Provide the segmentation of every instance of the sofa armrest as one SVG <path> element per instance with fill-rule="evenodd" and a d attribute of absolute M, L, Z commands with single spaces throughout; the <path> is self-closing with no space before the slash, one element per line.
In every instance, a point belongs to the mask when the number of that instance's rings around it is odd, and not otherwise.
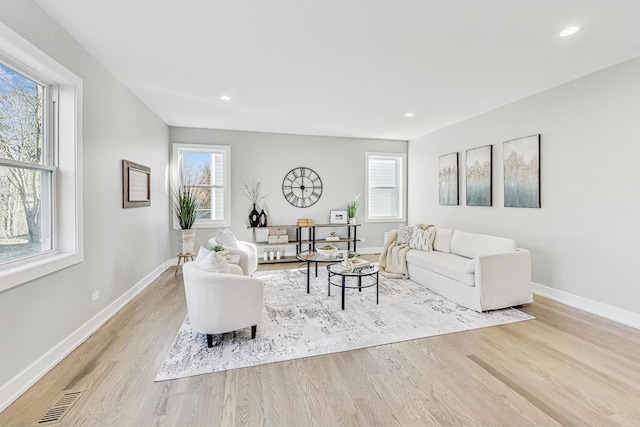
<path fill-rule="evenodd" d="M 514 252 L 488 255 L 481 255 L 474 258 L 475 268 L 475 285 L 480 295 L 480 304 L 483 311 L 519 305 L 533 301 L 531 278 L 531 264 L 530 251 L 523 249 L 518 249 Z"/>

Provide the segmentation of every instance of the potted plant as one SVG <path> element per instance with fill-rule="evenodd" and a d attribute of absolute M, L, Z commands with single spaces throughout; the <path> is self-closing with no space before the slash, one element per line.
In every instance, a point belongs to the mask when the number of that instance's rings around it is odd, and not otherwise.
<path fill-rule="evenodd" d="M 356 224 L 356 219 L 355 219 L 359 205 L 358 200 L 361 194 L 358 194 L 354 199 L 353 201 L 348 203 L 347 210 L 350 224 Z"/>
<path fill-rule="evenodd" d="M 200 206 L 197 195 L 196 187 L 188 184 L 181 184 L 176 187 L 173 193 L 173 197 L 171 201 L 173 212 L 181 230 L 180 235 L 181 250 L 180 253 L 185 254 L 191 254 L 194 250 L 196 230 L 191 229 L 197 218 L 197 212 Z"/>

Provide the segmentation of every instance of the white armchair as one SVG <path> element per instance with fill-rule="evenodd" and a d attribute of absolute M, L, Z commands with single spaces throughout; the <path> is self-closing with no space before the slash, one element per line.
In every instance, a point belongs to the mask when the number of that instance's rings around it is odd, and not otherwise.
<path fill-rule="evenodd" d="M 208 347 L 212 347 L 213 335 L 239 330 L 251 326 L 252 339 L 256 337 L 257 325 L 262 322 L 263 304 L 263 284 L 260 279 L 234 274 L 215 273 L 202 270 L 196 266 L 194 262 L 190 262 L 183 265 L 183 274 L 186 299 L 190 323 L 193 330 L 207 336 Z"/>
<path fill-rule="evenodd" d="M 225 246 L 225 249 L 229 251 L 230 254 L 240 256 L 240 260 L 238 264 L 242 269 L 246 276 L 252 276 L 257 269 L 257 247 L 252 243 L 238 240 L 237 243 L 238 248 L 236 249 Z M 219 244 L 214 237 L 208 240 L 208 244 L 212 247 Z"/>

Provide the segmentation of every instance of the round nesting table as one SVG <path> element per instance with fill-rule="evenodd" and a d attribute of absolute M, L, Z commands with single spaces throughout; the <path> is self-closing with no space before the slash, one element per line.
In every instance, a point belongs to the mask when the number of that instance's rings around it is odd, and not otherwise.
<path fill-rule="evenodd" d="M 306 263 L 307 271 L 307 293 L 310 293 L 310 267 L 311 263 L 315 263 L 315 275 L 317 278 L 318 270 L 318 262 L 330 262 L 334 263 L 343 259 L 338 258 L 334 255 L 327 256 L 325 255 L 320 255 L 314 251 L 307 251 L 296 254 L 297 259 Z"/>
<path fill-rule="evenodd" d="M 341 302 L 342 310 L 345 310 L 345 290 L 351 288 L 355 289 L 356 288 L 361 292 L 363 288 L 376 286 L 376 304 L 379 304 L 379 270 L 377 265 L 371 265 L 353 270 L 354 271 L 346 271 L 339 261 L 327 266 L 328 278 L 328 294 L 330 297 L 330 292 L 331 286 L 336 286 L 341 288 Z M 357 279 L 357 286 L 347 286 L 347 279 L 351 278 Z M 373 279 L 371 283 L 363 285 L 362 280 L 368 277 Z M 341 277 L 340 283 L 333 283 L 332 278 L 336 276 Z"/>

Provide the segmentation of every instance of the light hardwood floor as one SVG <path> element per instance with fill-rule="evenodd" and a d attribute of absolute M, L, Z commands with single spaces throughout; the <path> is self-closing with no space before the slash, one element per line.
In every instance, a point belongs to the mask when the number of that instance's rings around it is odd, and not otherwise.
<path fill-rule="evenodd" d="M 536 320 L 316 357 L 288 361 L 158 383 L 153 380 L 185 316 L 186 309 L 181 278 L 170 269 L 0 415 L 0 426 L 34 426 L 63 390 L 86 390 L 85 394 L 69 412 L 62 425 L 85 426 L 179 426 L 254 425 L 295 426 L 320 425 L 480 425 L 489 426 L 562 425 L 625 426 L 640 425 L 640 331 L 540 297 L 522 309 Z"/>

